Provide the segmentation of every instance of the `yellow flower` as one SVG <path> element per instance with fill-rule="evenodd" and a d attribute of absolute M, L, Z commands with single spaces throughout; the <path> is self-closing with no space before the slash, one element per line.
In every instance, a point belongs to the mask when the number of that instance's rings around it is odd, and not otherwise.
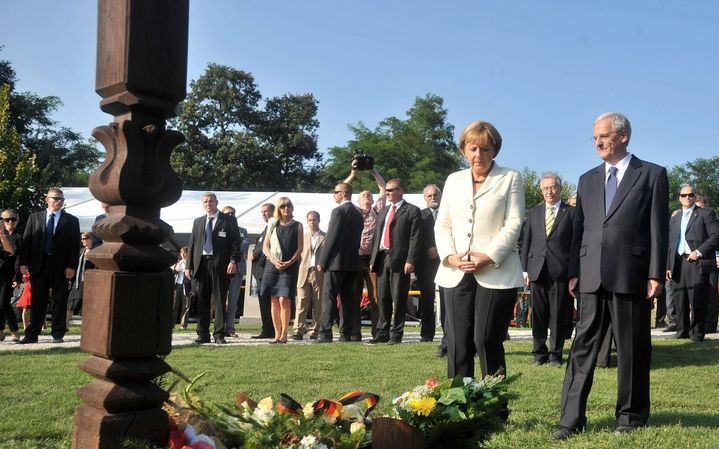
<path fill-rule="evenodd" d="M 427 416 L 435 409 L 437 402 L 435 398 L 431 397 L 423 397 L 419 398 L 413 398 L 408 401 L 408 407 L 418 415 Z"/>
<path fill-rule="evenodd" d="M 309 418 L 313 417 L 315 412 L 314 413 L 313 402 L 309 402 L 303 407 L 302 411 L 305 418 Z"/>
<path fill-rule="evenodd" d="M 272 410 L 273 406 L 273 401 L 271 397 L 266 397 L 259 402 L 257 406 L 258 409 L 267 411 Z"/>

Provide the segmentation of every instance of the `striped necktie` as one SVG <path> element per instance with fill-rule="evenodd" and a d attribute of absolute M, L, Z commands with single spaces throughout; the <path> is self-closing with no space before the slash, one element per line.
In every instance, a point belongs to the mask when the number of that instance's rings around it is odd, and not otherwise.
<path fill-rule="evenodd" d="M 547 208 L 547 212 L 545 215 L 545 228 L 546 234 L 548 237 L 554 225 L 555 220 L 554 207 L 549 207 Z"/>

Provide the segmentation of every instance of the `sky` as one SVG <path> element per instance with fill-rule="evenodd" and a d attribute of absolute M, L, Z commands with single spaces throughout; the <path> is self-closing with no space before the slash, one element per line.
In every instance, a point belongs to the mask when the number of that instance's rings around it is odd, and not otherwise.
<path fill-rule="evenodd" d="M 298 1 L 190 0 L 188 83 L 202 75 L 209 63 L 223 64 L 252 73 L 263 97 L 310 92 L 319 100 L 319 148 L 323 153 L 331 146 L 344 145 L 353 137 L 347 126 L 361 121 L 371 128 L 388 116 L 404 117 L 416 98 L 431 93 L 442 97 L 457 138 L 466 124 L 479 118 L 493 123 L 503 136 L 503 146 L 496 163 L 520 170 L 526 166 L 538 172 L 554 171 L 575 185 L 581 174 L 600 163 L 591 141 L 593 120 L 604 111 L 620 111 L 630 118 L 634 132 L 628 149 L 639 157 L 668 167 L 718 155 L 719 111 L 719 2 L 695 1 L 498 1 L 365 0 L 361 1 L 314 0 Z M 3 0 L 0 16 L 0 59 L 9 60 L 19 77 L 18 90 L 59 97 L 64 104 L 52 118 L 89 138 L 92 128 L 109 123 L 113 118 L 99 110 L 100 98 L 94 91 L 97 3 L 93 0 Z"/>

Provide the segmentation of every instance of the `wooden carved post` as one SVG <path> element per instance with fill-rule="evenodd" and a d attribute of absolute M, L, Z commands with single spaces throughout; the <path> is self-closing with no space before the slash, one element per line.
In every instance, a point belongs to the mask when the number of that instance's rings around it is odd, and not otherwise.
<path fill-rule="evenodd" d="M 134 438 L 161 445 L 167 441 L 168 417 L 161 407 L 168 395 L 151 380 L 169 371 L 169 366 L 157 355 L 166 355 L 171 351 L 173 278 L 168 269 L 177 259 L 158 245 L 172 235 L 173 229 L 160 219 L 160 209 L 176 202 L 181 194 L 181 183 L 169 164 L 170 152 L 185 139 L 180 132 L 165 130 L 165 120 L 175 115 L 177 104 L 185 98 L 189 0 L 99 0 L 96 91 L 102 97 L 101 109 L 115 117 L 112 124 L 94 129 L 93 134 L 106 148 L 106 159 L 90 179 L 90 190 L 97 199 L 110 205 L 109 216 L 93 226 L 93 230 L 105 243 L 89 252 L 89 258 L 99 269 L 86 272 L 81 349 L 94 355 L 81 363 L 79 368 L 97 378 L 77 391 L 84 403 L 75 411 L 72 448 L 76 449 L 119 448 L 123 439 Z"/>

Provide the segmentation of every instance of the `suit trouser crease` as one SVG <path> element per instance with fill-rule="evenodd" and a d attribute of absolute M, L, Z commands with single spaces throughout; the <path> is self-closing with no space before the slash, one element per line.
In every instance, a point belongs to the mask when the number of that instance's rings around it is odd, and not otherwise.
<path fill-rule="evenodd" d="M 650 309 L 651 302 L 642 296 L 615 294 L 600 289 L 597 293 L 581 293 L 580 315 L 577 324 L 577 333 L 571 349 L 562 392 L 560 425 L 572 429 L 580 428 L 586 426 L 586 411 L 587 401 L 592 385 L 595 366 L 602 339 L 611 321 L 615 341 L 617 345 L 618 372 L 617 377 L 618 388 L 615 412 L 618 425 L 639 427 L 646 424 L 650 411 L 649 378 L 651 359 Z"/>
<path fill-rule="evenodd" d="M 488 289 L 478 284 L 472 274 L 466 274 L 455 288 L 445 288 L 448 342 L 448 374 L 450 378 L 459 375 L 466 377 L 474 377 L 474 354 L 479 356 L 482 377 L 502 371 L 506 371 L 504 345 L 516 297 L 516 289 Z"/>
<path fill-rule="evenodd" d="M 214 332 L 213 334 L 216 339 L 225 336 L 225 321 L 224 298 L 226 297 L 229 284 L 217 273 L 213 266 L 212 259 L 203 257 L 197 278 L 198 292 L 198 317 L 197 334 L 201 337 L 209 337 L 209 327 L 212 309 L 214 312 Z"/>
<path fill-rule="evenodd" d="M 549 281 L 548 283 L 536 282 L 531 284 L 532 310 L 532 334 L 534 343 L 533 348 L 534 359 L 541 362 L 552 361 L 561 361 L 565 338 L 567 334 L 566 324 L 568 320 L 567 315 L 569 311 L 569 297 L 567 283 L 559 281 Z M 546 344 L 548 336 L 548 329 L 550 343 L 548 349 Z"/>
<path fill-rule="evenodd" d="M 707 302 L 709 295 L 709 275 L 701 273 L 701 268 L 698 263 L 679 259 L 676 262 L 681 264 L 679 279 L 674 284 L 674 298 L 677 318 L 676 333 L 677 338 L 704 338 L 706 328 Z"/>
<path fill-rule="evenodd" d="M 325 272 L 323 282 L 323 296 L 321 308 L 321 322 L 319 330 L 318 339 L 332 339 L 332 327 L 337 310 L 337 300 L 338 294 L 341 302 L 340 317 L 340 333 L 343 337 L 348 338 L 352 336 L 353 328 L 353 324 L 355 319 L 354 314 L 359 314 L 359 300 L 356 294 L 356 276 L 359 274 L 355 271 L 345 271 L 334 270 Z"/>
<path fill-rule="evenodd" d="M 396 272 L 391 270 L 390 256 L 389 252 L 386 252 L 382 265 L 379 269 L 377 278 L 379 294 L 378 302 L 379 310 L 378 328 L 377 337 L 383 339 L 389 338 L 396 341 L 401 341 L 402 339 L 407 310 L 407 303 L 409 291 L 410 276 L 402 272 Z"/>

